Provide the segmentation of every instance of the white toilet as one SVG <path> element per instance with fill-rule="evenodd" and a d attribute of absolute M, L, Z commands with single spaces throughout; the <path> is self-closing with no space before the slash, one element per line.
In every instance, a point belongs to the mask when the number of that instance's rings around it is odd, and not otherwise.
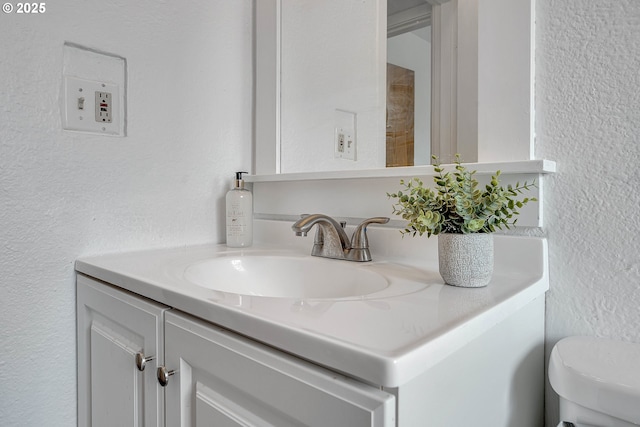
<path fill-rule="evenodd" d="M 558 342 L 552 350 L 549 366 L 549 379 L 552 387 L 560 397 L 560 426 L 591 427 L 640 427 L 640 344 L 589 337 L 568 337 Z"/>

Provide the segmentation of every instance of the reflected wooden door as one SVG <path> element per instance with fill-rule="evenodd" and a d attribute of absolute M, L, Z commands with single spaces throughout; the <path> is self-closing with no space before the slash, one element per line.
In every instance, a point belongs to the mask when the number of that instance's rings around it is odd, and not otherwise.
<path fill-rule="evenodd" d="M 386 131 L 386 167 L 401 166 L 414 166 L 414 117 L 415 87 L 415 75 L 414 71 L 393 64 L 387 63 L 387 108 Z"/>

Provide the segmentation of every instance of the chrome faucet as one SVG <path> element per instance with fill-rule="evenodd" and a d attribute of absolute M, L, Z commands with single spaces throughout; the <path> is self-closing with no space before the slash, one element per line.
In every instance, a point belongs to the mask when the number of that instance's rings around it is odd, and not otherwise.
<path fill-rule="evenodd" d="M 367 225 L 374 223 L 384 224 L 388 222 L 390 218 L 384 217 L 376 217 L 367 219 L 357 226 L 351 239 L 349 239 L 344 229 L 345 223 L 338 223 L 335 219 L 323 214 L 314 214 L 310 215 L 305 215 L 293 224 L 292 229 L 297 236 L 306 236 L 313 226 L 317 224 L 317 230 L 311 255 L 315 256 L 361 262 L 372 260 L 368 244 L 368 240 L 366 232 Z"/>

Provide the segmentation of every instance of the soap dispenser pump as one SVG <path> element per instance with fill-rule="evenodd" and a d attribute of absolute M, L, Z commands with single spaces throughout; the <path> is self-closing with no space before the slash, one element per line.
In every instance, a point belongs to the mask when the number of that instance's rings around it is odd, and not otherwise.
<path fill-rule="evenodd" d="M 251 192 L 244 187 L 244 181 L 241 175 L 248 172 L 236 172 L 234 186 L 226 195 L 226 243 L 228 247 L 246 247 L 251 246 L 253 238 L 253 213 L 252 196 Z"/>

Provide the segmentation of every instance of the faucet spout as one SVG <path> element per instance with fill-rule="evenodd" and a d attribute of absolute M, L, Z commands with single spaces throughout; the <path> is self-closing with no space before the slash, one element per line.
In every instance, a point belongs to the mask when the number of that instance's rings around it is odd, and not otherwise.
<path fill-rule="evenodd" d="M 350 249 L 350 241 L 342 225 L 332 218 L 323 214 L 313 214 L 305 216 L 297 221 L 292 225 L 292 229 L 297 236 L 306 235 L 315 224 L 318 228 L 312 251 L 312 255 L 330 258 L 341 259 L 345 259 L 346 255 Z"/>

